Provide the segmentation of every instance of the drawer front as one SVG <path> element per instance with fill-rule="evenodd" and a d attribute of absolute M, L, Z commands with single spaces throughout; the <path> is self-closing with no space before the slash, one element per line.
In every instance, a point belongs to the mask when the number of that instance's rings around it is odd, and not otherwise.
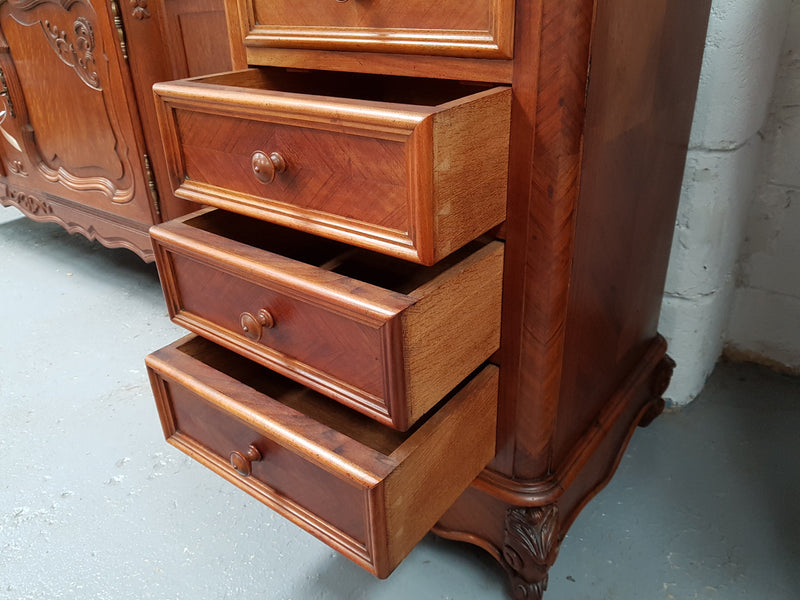
<path fill-rule="evenodd" d="M 284 363 L 283 372 L 301 370 L 309 376 L 329 380 L 327 392 L 338 396 L 350 389 L 350 393 L 375 398 L 375 403 L 384 396 L 384 375 L 382 371 L 384 339 L 383 322 L 363 323 L 335 312 L 309 299 L 292 297 L 292 289 L 280 289 L 274 281 L 258 284 L 248 281 L 244 275 L 226 270 L 220 265 L 210 265 L 187 256 L 175 253 L 170 255 L 170 270 L 180 297 L 178 313 L 198 326 L 204 321 L 220 336 L 231 338 L 263 355 L 260 361 L 276 368 L 276 363 Z M 261 309 L 270 312 L 270 327 L 255 323 Z M 250 332 L 245 332 L 244 327 L 249 325 Z"/>
<path fill-rule="evenodd" d="M 347 249 L 339 256 L 343 245 L 327 242 L 331 249 L 305 258 L 323 265 L 311 264 L 290 258 L 293 247 L 305 253 L 321 240 L 234 214 L 209 209 L 153 228 L 151 234 L 167 303 L 173 320 L 186 328 L 300 382 L 387 425 L 405 431 L 499 347 L 500 311 L 503 249 L 501 242 L 474 243 L 431 269 L 364 251 Z M 287 256 L 240 242 L 249 226 L 265 248 L 278 244 Z M 412 288 L 403 293 L 378 286 L 380 279 L 398 280 L 403 276 Z M 352 270 L 362 278 L 348 276 Z"/>
<path fill-rule="evenodd" d="M 196 451 L 200 445 L 208 460 L 212 460 L 218 468 L 224 469 L 232 477 L 242 477 L 231 465 L 229 456 L 236 451 L 246 457 L 251 445 L 256 447 L 262 459 L 250 463 L 250 482 L 258 488 L 268 486 L 275 496 L 284 499 L 287 505 L 295 505 L 294 510 L 311 520 L 317 517 L 349 537 L 362 552 L 368 542 L 365 519 L 367 498 L 363 488 L 353 485 L 306 460 L 262 434 L 244 422 L 233 417 L 228 413 L 177 383 L 165 380 L 160 383 L 174 433 Z"/>
<path fill-rule="evenodd" d="M 327 131 L 299 125 L 289 125 L 188 110 L 175 110 L 175 119 L 181 142 L 186 178 L 190 182 L 256 198 L 267 194 L 272 202 L 294 206 L 296 210 L 312 211 L 360 221 L 366 225 L 404 232 L 410 230 L 410 216 L 405 203 L 407 195 L 406 167 L 412 147 L 407 136 L 367 137 L 363 135 Z M 263 174 L 254 170 L 253 157 L 256 153 L 269 154 L 277 150 L 287 166 L 285 172 L 277 174 L 271 182 L 265 184 Z"/>
<path fill-rule="evenodd" d="M 242 33 L 246 47 L 269 47 L 421 54 L 484 58 L 511 58 L 513 40 L 514 0 L 473 0 L 466 2 L 451 0 L 407 0 L 399 4 L 390 0 L 316 2 L 309 0 L 238 0 L 243 21 Z"/>
<path fill-rule="evenodd" d="M 186 338 L 147 357 L 147 364 L 164 432 L 168 441 L 378 576 L 387 576 L 466 488 L 493 456 L 497 392 L 497 367 L 488 366 L 466 384 L 412 434 L 402 434 L 380 426 L 298 386 L 200 338 Z"/>
<path fill-rule="evenodd" d="M 430 266 L 505 219 L 511 90 L 448 82 L 339 73 L 300 73 L 271 69 L 252 69 L 242 72 L 156 85 L 157 104 L 174 193 L 180 198 L 221 208 Z"/>

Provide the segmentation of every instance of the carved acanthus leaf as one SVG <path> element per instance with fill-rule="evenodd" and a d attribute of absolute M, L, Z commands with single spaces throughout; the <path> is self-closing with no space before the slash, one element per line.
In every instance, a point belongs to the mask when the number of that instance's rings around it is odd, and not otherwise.
<path fill-rule="evenodd" d="M 525 560 L 518 560 L 522 555 L 531 557 L 534 561 L 540 564 L 545 564 L 550 553 L 556 544 L 558 536 L 558 510 L 556 505 L 548 505 L 544 507 L 509 509 L 505 524 L 505 536 L 504 555 L 509 554 L 506 559 L 511 567 L 518 571 L 523 568 Z"/>
<path fill-rule="evenodd" d="M 503 551 L 503 557 L 510 575 L 515 600 L 539 600 L 547 587 L 548 577 L 547 573 L 559 541 L 558 505 L 552 504 L 541 507 L 513 507 L 508 509 L 505 520 L 505 533 Z"/>
<path fill-rule="evenodd" d="M 94 53 L 95 47 L 95 38 L 91 23 L 84 17 L 80 17 L 73 22 L 74 42 L 70 41 L 68 33 L 49 21 L 44 21 L 43 26 L 47 34 L 48 40 L 62 62 L 72 67 L 81 79 L 93 89 L 102 90 L 101 83 L 97 72 Z"/>

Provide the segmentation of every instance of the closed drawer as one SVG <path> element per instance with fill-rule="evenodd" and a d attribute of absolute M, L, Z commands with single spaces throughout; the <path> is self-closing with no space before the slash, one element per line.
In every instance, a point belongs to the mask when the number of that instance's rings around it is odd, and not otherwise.
<path fill-rule="evenodd" d="M 498 369 L 490 365 L 479 372 L 412 433 L 404 434 L 381 426 L 247 360 L 198 337 L 181 340 L 147 357 L 147 363 L 165 435 L 168 441 L 379 577 L 386 577 L 474 479 L 494 454 Z"/>
<path fill-rule="evenodd" d="M 510 58 L 513 44 L 514 0 L 472 0 L 468 2 L 453 0 L 405 0 L 401 3 L 391 0 L 344 0 L 320 2 L 313 0 L 239 0 L 238 5 L 241 24 L 240 36 L 247 48 L 271 47 L 439 55 L 484 58 Z"/>
<path fill-rule="evenodd" d="M 236 212 L 424 264 L 430 265 L 505 220 L 511 90 L 503 87 L 490 88 L 453 82 L 343 73 L 291 72 L 278 69 L 251 69 L 246 71 L 156 85 L 162 134 L 166 148 L 173 191 L 178 197 Z"/>
<path fill-rule="evenodd" d="M 404 431 L 499 348 L 503 243 L 476 241 L 432 267 L 425 267 L 215 209 L 207 209 L 150 229 L 169 312 L 176 323 L 308 386 L 383 423 Z"/>

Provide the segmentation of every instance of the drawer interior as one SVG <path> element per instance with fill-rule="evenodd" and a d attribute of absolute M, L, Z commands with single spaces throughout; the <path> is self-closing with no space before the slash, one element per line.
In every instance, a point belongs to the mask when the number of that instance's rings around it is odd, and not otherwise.
<path fill-rule="evenodd" d="M 236 72 L 219 74 L 195 79 L 204 84 L 268 91 L 352 99 L 356 100 L 425 106 L 434 106 L 447 103 L 491 88 L 492 84 L 385 75 L 308 70 L 286 69 L 275 67 L 260 67 Z"/>
<path fill-rule="evenodd" d="M 200 337 L 195 337 L 182 343 L 176 348 L 182 353 L 213 369 L 230 377 L 283 405 L 311 418 L 328 428 L 336 431 L 361 444 L 386 456 L 391 456 L 424 422 L 424 418 L 410 431 L 400 432 L 380 424 L 357 412 L 350 410 L 322 395 L 224 348 L 212 344 Z"/>
<path fill-rule="evenodd" d="M 412 263 L 378 253 L 296 231 L 240 215 L 219 210 L 212 210 L 184 221 L 185 225 L 231 240 L 311 265 L 350 278 L 401 294 L 409 294 L 435 278 L 485 245 L 487 240 L 480 239 L 472 242 L 430 267 Z"/>
<path fill-rule="evenodd" d="M 386 577 L 429 530 L 494 455 L 498 369 L 491 365 L 479 370 L 409 432 L 402 433 L 383 427 L 202 338 L 187 337 L 148 356 L 146 360 L 164 432 L 169 442 L 380 577 Z M 247 449 L 251 447 L 245 473 L 228 457 Z"/>

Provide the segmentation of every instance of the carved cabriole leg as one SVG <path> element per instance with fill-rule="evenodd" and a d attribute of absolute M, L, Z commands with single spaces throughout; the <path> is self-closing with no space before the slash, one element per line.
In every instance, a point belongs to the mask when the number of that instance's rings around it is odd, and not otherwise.
<path fill-rule="evenodd" d="M 664 406 L 661 397 L 667 387 L 674 363 L 665 353 L 667 344 L 661 337 L 657 337 L 639 365 L 622 384 L 596 419 L 595 423 L 575 445 L 572 453 L 555 471 L 538 480 L 521 480 L 486 469 L 443 517 L 434 530 L 438 535 L 479 545 L 492 554 L 505 569 L 510 579 L 512 596 L 517 600 L 540 599 L 547 586 L 549 568 L 555 562 L 559 547 L 568 529 L 584 505 L 605 486 L 611 478 L 636 427 L 655 418 Z"/>
<path fill-rule="evenodd" d="M 560 541 L 558 511 L 557 505 L 553 504 L 542 507 L 524 508 L 508 508 L 505 520 L 505 535 L 502 553 L 504 566 L 509 574 L 513 598 L 517 600 L 540 600 L 547 587 L 549 567 L 553 564 L 557 555 Z"/>

